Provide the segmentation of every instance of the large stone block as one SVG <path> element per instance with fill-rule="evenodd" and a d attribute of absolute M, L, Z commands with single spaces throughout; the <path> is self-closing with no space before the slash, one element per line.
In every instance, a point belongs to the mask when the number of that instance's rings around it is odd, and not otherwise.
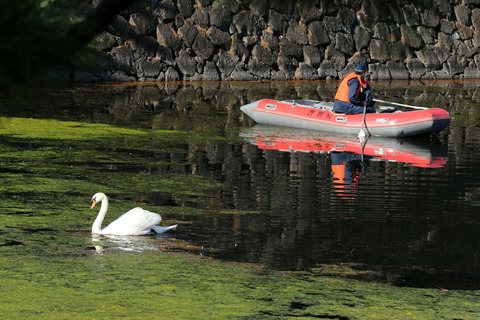
<path fill-rule="evenodd" d="M 285 76 L 286 79 L 293 79 L 294 74 L 298 65 L 292 58 L 282 54 L 280 55 L 279 55 L 277 59 L 277 64 L 280 72 L 281 70 Z"/>
<path fill-rule="evenodd" d="M 135 13 L 130 16 L 129 24 L 137 28 L 138 33 L 141 35 L 152 35 L 154 34 L 156 29 L 156 25 L 155 20 L 152 14 L 144 13 Z"/>
<path fill-rule="evenodd" d="M 139 36 L 141 37 L 136 37 L 131 39 L 126 42 L 132 49 L 132 51 L 144 57 L 154 57 L 156 54 L 158 43 L 155 38 L 154 38 L 150 36 Z"/>
<path fill-rule="evenodd" d="M 270 27 L 273 32 L 273 33 L 277 35 L 281 35 L 285 36 L 286 32 L 288 28 L 288 24 L 286 19 L 285 16 L 278 12 L 274 10 L 270 10 L 269 12 L 268 23 L 269 29 Z"/>
<path fill-rule="evenodd" d="M 173 55 L 173 53 L 171 49 L 167 47 L 159 45 L 156 52 L 155 58 L 159 59 L 163 62 L 170 66 L 171 66 L 175 65 L 175 61 Z"/>
<path fill-rule="evenodd" d="M 437 11 L 431 8 L 429 8 L 421 12 L 421 22 L 422 26 L 430 28 L 435 28 L 439 25 L 440 21 L 440 17 L 437 12 Z"/>
<path fill-rule="evenodd" d="M 247 72 L 245 67 L 244 64 L 239 62 L 235 67 L 231 74 L 230 75 L 230 79 L 233 80 L 242 81 L 255 80 L 254 76 L 251 73 Z"/>
<path fill-rule="evenodd" d="M 248 64 L 248 68 L 249 72 L 254 78 L 255 79 L 270 79 L 272 70 L 271 66 L 266 64 L 261 61 L 257 61 L 256 59 L 251 59 Z"/>
<path fill-rule="evenodd" d="M 407 4 L 403 6 L 402 11 L 405 23 L 409 26 L 411 27 L 415 27 L 421 24 L 421 20 L 419 10 L 415 5 L 411 4 Z"/>
<path fill-rule="evenodd" d="M 443 18 L 440 22 L 440 31 L 446 34 L 450 35 L 455 31 L 456 27 L 456 25 L 454 21 L 448 21 L 444 19 Z"/>
<path fill-rule="evenodd" d="M 199 32 L 192 46 L 192 48 L 195 53 L 200 59 L 205 60 L 209 59 L 215 51 L 215 47 L 209 39 L 208 40 L 205 34 Z"/>
<path fill-rule="evenodd" d="M 417 58 L 407 59 L 406 66 L 408 71 L 411 79 L 420 79 L 425 75 L 426 71 L 425 65 L 424 65 L 420 59 Z"/>
<path fill-rule="evenodd" d="M 242 36 L 249 35 L 256 35 L 257 28 L 258 22 L 258 17 L 256 17 L 249 11 L 244 10 L 234 15 L 232 21 L 232 25 L 234 26 L 237 33 Z"/>
<path fill-rule="evenodd" d="M 454 7 L 454 10 L 457 21 L 461 24 L 465 26 L 470 26 L 471 24 L 471 20 L 470 18 L 471 14 L 471 10 L 466 6 L 462 5 L 458 5 Z"/>
<path fill-rule="evenodd" d="M 457 56 L 451 56 L 447 61 L 449 74 L 452 76 L 457 75 L 463 73 L 465 65 L 465 61 L 459 57 Z"/>
<path fill-rule="evenodd" d="M 434 44 L 436 39 L 435 38 L 437 32 L 436 30 L 432 28 L 427 28 L 422 26 L 418 26 L 420 27 L 417 27 L 417 32 L 421 37 L 424 43 L 428 45 L 429 44 Z"/>
<path fill-rule="evenodd" d="M 303 60 L 303 52 L 302 47 L 295 43 L 290 41 L 287 39 L 281 39 L 280 42 L 280 54 L 283 54 L 287 56 L 292 57 L 298 60 Z"/>
<path fill-rule="evenodd" d="M 308 43 L 307 30 L 306 26 L 301 24 L 292 18 L 289 22 L 289 26 L 286 33 L 286 38 L 290 41 L 295 43 L 299 45 L 305 45 Z"/>
<path fill-rule="evenodd" d="M 229 49 L 231 44 L 231 39 L 229 34 L 213 26 L 211 26 L 207 31 L 207 35 L 208 37 L 215 47 L 216 50 L 221 49 Z"/>
<path fill-rule="evenodd" d="M 441 64 L 445 63 L 447 60 L 451 55 L 451 51 L 447 49 L 444 45 L 439 44 L 433 49 L 438 59 Z"/>
<path fill-rule="evenodd" d="M 214 26 L 223 31 L 228 31 L 230 25 L 232 21 L 233 15 L 223 6 L 216 9 L 212 9 L 209 11 L 210 17 L 210 23 Z"/>
<path fill-rule="evenodd" d="M 261 41 L 260 41 L 262 45 L 271 50 L 279 52 L 278 51 L 280 47 L 279 46 L 279 44 L 278 37 L 272 32 L 267 30 L 263 30 L 261 38 Z"/>
<path fill-rule="evenodd" d="M 164 46 L 170 48 L 175 51 L 180 50 L 181 46 L 181 42 L 178 38 L 176 33 L 172 26 L 167 24 L 159 24 L 157 27 L 157 40 L 159 44 Z"/>
<path fill-rule="evenodd" d="M 324 26 L 321 22 L 313 22 L 308 25 L 308 34 L 309 44 L 315 46 L 325 45 L 330 43 L 330 39 L 326 30 Z"/>
<path fill-rule="evenodd" d="M 436 4 L 440 14 L 443 16 L 447 16 L 451 14 L 452 12 L 452 7 L 450 1 L 451 0 L 434 0 L 435 4 Z"/>
<path fill-rule="evenodd" d="M 181 80 L 181 79 L 180 75 L 177 70 L 172 67 L 169 67 L 165 73 L 164 77 L 165 81 L 177 81 Z"/>
<path fill-rule="evenodd" d="M 372 60 L 376 61 L 385 62 L 390 59 L 390 56 L 386 42 L 380 39 L 372 39 L 369 46 L 370 56 Z"/>
<path fill-rule="evenodd" d="M 122 38 L 120 39 L 125 40 L 139 35 L 138 31 L 134 27 L 130 25 L 126 19 L 122 16 L 120 15 L 116 15 L 109 27 L 107 31 L 112 34 L 116 36 Z"/>
<path fill-rule="evenodd" d="M 394 42 L 389 45 L 389 49 L 390 57 L 391 61 L 402 61 L 407 58 L 407 54 L 408 48 L 401 42 Z"/>
<path fill-rule="evenodd" d="M 194 75 L 196 71 L 196 67 L 197 63 L 196 62 L 185 50 L 181 50 L 178 55 L 178 56 L 175 60 L 184 78 L 185 77 L 189 77 Z"/>
<path fill-rule="evenodd" d="M 207 9 L 201 7 L 197 7 L 194 12 L 192 16 L 192 21 L 194 21 L 196 25 L 204 29 L 208 29 L 211 25 L 210 20 L 210 15 Z"/>
<path fill-rule="evenodd" d="M 369 44 L 371 39 L 371 35 L 369 31 L 367 31 L 364 27 L 358 26 L 355 29 L 353 38 L 356 50 L 359 51 L 368 47 Z"/>
<path fill-rule="evenodd" d="M 215 81 L 221 80 L 221 75 L 217 67 L 213 61 L 207 61 L 202 75 L 202 80 Z"/>
<path fill-rule="evenodd" d="M 432 50 L 422 50 L 416 52 L 417 56 L 426 68 L 432 70 L 436 70 L 441 68 L 441 64 L 436 53 Z"/>
<path fill-rule="evenodd" d="M 476 31 L 480 31 L 480 8 L 476 8 L 472 10 L 471 21 L 472 19 L 472 24 L 474 28 Z"/>
<path fill-rule="evenodd" d="M 461 42 L 458 47 L 458 52 L 459 56 L 464 57 L 470 58 L 474 56 L 477 52 L 478 48 L 473 44 L 473 40 L 468 40 Z"/>
<path fill-rule="evenodd" d="M 336 35 L 335 48 L 340 51 L 349 56 L 353 55 L 354 51 L 354 44 L 352 36 L 350 34 L 342 33 L 337 33 Z"/>
<path fill-rule="evenodd" d="M 250 55 L 250 51 L 246 48 L 241 38 L 236 34 L 235 34 L 231 36 L 231 41 L 232 45 L 230 49 L 230 50 L 238 56 L 240 60 L 244 61 L 247 60 Z"/>
<path fill-rule="evenodd" d="M 396 79 L 405 80 L 409 79 L 409 74 L 407 69 L 404 63 L 402 62 L 396 62 L 390 61 L 388 62 L 387 63 L 387 67 L 389 71 L 391 79 Z"/>
<path fill-rule="evenodd" d="M 218 57 L 217 66 L 221 73 L 223 79 L 224 79 L 228 78 L 240 59 L 237 55 L 231 54 L 223 50 L 220 50 Z"/>
<path fill-rule="evenodd" d="M 373 28 L 373 38 L 381 39 L 385 41 L 390 41 L 390 30 L 388 24 L 384 22 L 378 22 L 380 23 L 376 23 Z"/>
<path fill-rule="evenodd" d="M 356 25 L 357 24 L 356 20 L 356 11 L 351 8 L 347 6 L 340 6 L 339 11 L 337 14 L 337 18 L 340 23 L 343 27 L 344 31 L 351 34 L 353 32 Z"/>
<path fill-rule="evenodd" d="M 275 63 L 276 59 L 276 57 L 272 52 L 272 51 L 261 45 L 257 44 L 258 45 L 255 45 L 252 51 L 252 57 L 258 61 L 259 61 L 267 65 L 271 66 Z"/>
<path fill-rule="evenodd" d="M 372 80 L 386 80 L 391 79 L 390 69 L 384 64 L 376 63 L 374 64 L 370 64 L 369 66 L 370 76 Z"/>
<path fill-rule="evenodd" d="M 314 67 L 318 67 L 320 63 L 322 60 L 322 54 L 318 48 L 313 46 L 305 46 L 303 47 L 304 57 L 304 62 Z"/>
<path fill-rule="evenodd" d="M 468 40 L 472 38 L 473 37 L 473 33 L 472 29 L 466 26 L 461 25 L 457 25 L 457 30 L 454 34 L 454 36 L 457 35 L 462 40 Z"/>
<path fill-rule="evenodd" d="M 335 67 L 336 70 L 342 70 L 345 68 L 346 64 L 346 59 L 344 55 L 339 51 L 333 47 L 330 46 L 326 48 L 325 55 L 326 60 L 328 60 L 332 62 Z"/>
<path fill-rule="evenodd" d="M 194 8 L 193 3 L 194 5 L 194 0 L 177 0 L 177 7 L 179 12 L 185 17 L 190 17 L 193 13 Z"/>
<path fill-rule="evenodd" d="M 177 14 L 177 10 L 175 5 L 173 1 L 171 0 L 164 0 L 161 5 L 155 13 L 159 20 L 160 20 L 164 23 L 173 22 Z"/>
<path fill-rule="evenodd" d="M 480 77 L 480 68 L 476 67 L 466 67 L 464 70 L 464 78 L 473 79 L 479 79 Z"/>
<path fill-rule="evenodd" d="M 143 76 L 144 77 L 151 80 L 157 79 L 163 66 L 162 62 L 158 59 L 146 60 L 144 59 L 139 63 L 138 68 Z"/>
<path fill-rule="evenodd" d="M 315 80 L 319 79 L 319 76 L 316 68 L 308 64 L 300 62 L 298 69 L 296 70 L 294 78 L 300 80 Z"/>
<path fill-rule="evenodd" d="M 453 38 L 448 34 L 441 32 L 437 35 L 437 46 L 441 45 L 445 47 L 450 52 L 454 44 Z"/>
<path fill-rule="evenodd" d="M 417 50 L 423 47 L 424 43 L 420 35 L 415 32 L 412 28 L 406 25 L 401 25 L 400 29 L 402 37 L 403 42 L 410 47 Z"/>
<path fill-rule="evenodd" d="M 134 65 L 134 54 L 129 46 L 120 46 L 112 49 L 111 53 L 113 65 L 114 69 L 123 71 L 131 75 L 136 73 Z"/>
<path fill-rule="evenodd" d="M 189 22 L 190 23 L 185 23 L 183 26 L 178 29 L 178 35 L 186 47 L 191 47 L 198 33 L 198 29 L 192 24 Z"/>
<path fill-rule="evenodd" d="M 338 73 L 333 62 L 325 60 L 321 62 L 320 66 L 317 71 L 320 78 L 334 79 L 338 78 Z"/>

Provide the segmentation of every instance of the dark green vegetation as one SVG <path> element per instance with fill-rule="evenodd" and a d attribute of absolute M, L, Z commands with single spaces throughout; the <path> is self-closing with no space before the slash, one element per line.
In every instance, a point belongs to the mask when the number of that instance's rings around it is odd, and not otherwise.
<path fill-rule="evenodd" d="M 76 245 L 77 256 L 61 255 L 23 254 L 20 246 L 1 255 L 2 297 L 1 307 L 3 315 L 10 319 L 50 319 L 54 318 L 87 319 L 97 318 L 110 319 L 120 318 L 125 319 L 301 319 L 329 318 L 343 319 L 474 319 L 479 315 L 478 293 L 446 292 L 440 290 L 400 289 L 381 284 L 367 283 L 322 275 L 316 270 L 293 273 L 277 272 L 259 269 L 251 265 L 225 263 L 187 254 L 157 251 L 99 254 L 92 250 L 87 235 L 65 236 L 72 247 Z M 50 241 L 55 242 L 63 236 L 56 234 Z"/>
<path fill-rule="evenodd" d="M 374 274 L 345 266 L 325 266 L 298 272 L 271 271 L 254 264 L 224 262 L 201 256 L 194 244 L 168 237 L 150 237 L 125 239 L 92 238 L 89 229 L 97 211 L 87 208 L 93 192 L 102 191 L 111 196 L 111 214 L 106 216 L 108 221 L 141 201 L 144 194 L 165 194 L 191 204 L 185 207 L 177 207 L 142 204 L 148 209 L 161 213 L 165 224 L 176 223 L 175 217 L 186 214 L 203 215 L 205 209 L 195 209 L 195 203 L 204 201 L 202 193 L 221 187 L 218 182 L 186 173 L 183 164 L 161 155 L 188 152 L 177 146 L 189 143 L 203 144 L 224 139 L 205 129 L 190 132 L 186 131 L 156 130 L 106 124 L 35 118 L 2 117 L 0 123 L 1 210 L 0 214 L 1 314 L 5 319 L 50 319 L 55 318 L 84 319 L 101 318 L 146 319 L 313 319 L 317 318 L 356 319 L 477 319 L 480 312 L 478 291 L 400 288 L 375 282 L 352 280 L 376 278 Z M 180 224 L 178 232 L 188 232 L 188 217 Z M 170 165 L 170 171 L 159 172 L 166 162 Z M 238 214 L 243 212 L 232 210 L 226 214 Z"/>
<path fill-rule="evenodd" d="M 0 162 L 3 170 L 1 191 L 4 195 L 4 212 L 7 216 L 2 220 L 1 225 L 17 226 L 29 228 L 52 228 L 52 219 L 58 218 L 62 229 L 82 229 L 88 231 L 94 212 L 84 220 L 78 221 L 85 213 L 89 198 L 98 190 L 117 197 L 117 210 L 129 208 L 123 207 L 119 190 L 128 190 L 128 194 L 138 194 L 148 192 L 169 192 L 174 189 L 177 197 L 194 197 L 206 189 L 217 187 L 214 182 L 202 181 L 191 175 L 181 175 L 173 173 L 155 174 L 153 179 L 151 170 L 160 165 L 162 160 L 155 159 L 151 150 L 159 150 L 173 152 L 184 152 L 171 146 L 187 139 L 191 142 L 198 139 L 206 140 L 202 136 L 170 131 L 131 129 L 105 125 L 80 123 L 63 121 L 16 118 L 1 118 L 0 122 L 3 141 Z M 65 208 L 82 214 L 65 214 Z M 19 213 L 26 219 L 17 219 Z M 162 213 L 162 208 L 156 208 L 157 212 Z M 48 215 L 38 213 L 47 210 Z"/>

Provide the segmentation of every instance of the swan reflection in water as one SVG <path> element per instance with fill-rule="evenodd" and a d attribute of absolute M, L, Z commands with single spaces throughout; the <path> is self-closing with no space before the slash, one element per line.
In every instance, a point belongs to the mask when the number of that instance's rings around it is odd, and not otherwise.
<path fill-rule="evenodd" d="M 143 236 L 130 236 L 108 235 L 92 234 L 91 240 L 96 253 L 101 254 L 112 252 L 132 252 L 155 251 L 161 250 L 164 246 L 158 240 L 170 238 L 164 234 L 147 237 Z"/>

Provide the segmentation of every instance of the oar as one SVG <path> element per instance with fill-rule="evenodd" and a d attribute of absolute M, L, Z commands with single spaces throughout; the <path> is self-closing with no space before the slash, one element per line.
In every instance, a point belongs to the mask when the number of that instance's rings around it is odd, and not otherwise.
<path fill-rule="evenodd" d="M 365 170 L 363 170 L 364 168 L 363 164 L 364 158 L 364 150 L 368 140 L 370 136 L 366 137 L 363 137 L 359 139 L 361 144 L 361 158 L 362 168 L 362 172 Z"/>
<path fill-rule="evenodd" d="M 362 123 L 362 127 L 358 135 L 358 138 L 362 140 L 363 139 L 368 135 L 368 137 L 371 135 L 367 128 L 366 127 L 366 111 L 367 107 L 365 103 L 364 104 L 363 116 Z"/>
<path fill-rule="evenodd" d="M 383 103 L 399 106 L 405 107 L 408 108 L 416 109 L 421 110 L 425 110 L 429 108 L 425 107 L 422 107 L 410 105 L 393 102 L 376 99 L 373 99 L 373 101 Z"/>

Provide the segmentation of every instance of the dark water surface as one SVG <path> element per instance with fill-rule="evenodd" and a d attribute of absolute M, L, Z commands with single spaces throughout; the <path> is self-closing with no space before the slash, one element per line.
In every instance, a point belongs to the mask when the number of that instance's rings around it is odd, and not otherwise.
<path fill-rule="evenodd" d="M 193 243 L 200 253 L 223 259 L 260 263 L 270 268 L 286 270 L 302 270 L 322 264 L 352 263 L 361 268 L 377 270 L 379 280 L 402 286 L 480 289 L 480 157 L 480 83 L 465 82 L 379 82 L 373 84 L 377 98 L 421 106 L 446 108 L 454 118 L 450 128 L 433 138 L 400 140 L 370 138 L 363 149 L 356 138 L 256 125 L 240 112 L 240 106 L 260 98 L 332 100 L 337 82 L 259 83 L 211 83 L 131 85 L 88 85 L 71 87 L 32 89 L 20 96 L 2 99 L 2 116 L 114 125 L 122 128 L 179 131 L 192 135 L 192 142 L 174 142 L 158 145 L 148 142 L 142 147 L 132 145 L 121 136 L 114 141 L 115 147 L 94 146 L 92 152 L 107 150 L 102 159 L 90 158 L 55 162 L 59 173 L 75 166 L 77 176 L 93 174 L 100 164 L 113 176 L 148 175 L 149 180 L 162 179 L 167 175 L 195 177 L 194 183 L 211 182 L 218 186 L 205 193 L 179 197 L 176 190 L 158 190 L 147 185 L 135 191 L 117 184 L 116 196 L 153 205 L 175 208 L 169 219 L 179 222 L 180 226 L 173 237 Z M 3 135 L 2 147 L 5 152 L 44 147 L 44 142 Z M 15 170 L 4 163 L 0 171 L 4 181 Z M 45 190 L 29 190 L 28 197 L 34 199 Z M 65 147 L 56 145 L 50 152 L 63 154 Z M 70 197 L 91 196 L 69 189 Z M 138 162 L 130 163 L 119 161 L 125 157 L 135 157 Z M 5 189 L 1 192 L 4 199 L 16 191 Z M 188 208 L 201 210 L 202 214 L 187 214 Z M 66 136 L 64 141 L 75 148 L 75 143 Z M 9 209 L 9 215 L 21 214 L 14 209 Z M 89 190 L 91 194 L 102 190 Z"/>

